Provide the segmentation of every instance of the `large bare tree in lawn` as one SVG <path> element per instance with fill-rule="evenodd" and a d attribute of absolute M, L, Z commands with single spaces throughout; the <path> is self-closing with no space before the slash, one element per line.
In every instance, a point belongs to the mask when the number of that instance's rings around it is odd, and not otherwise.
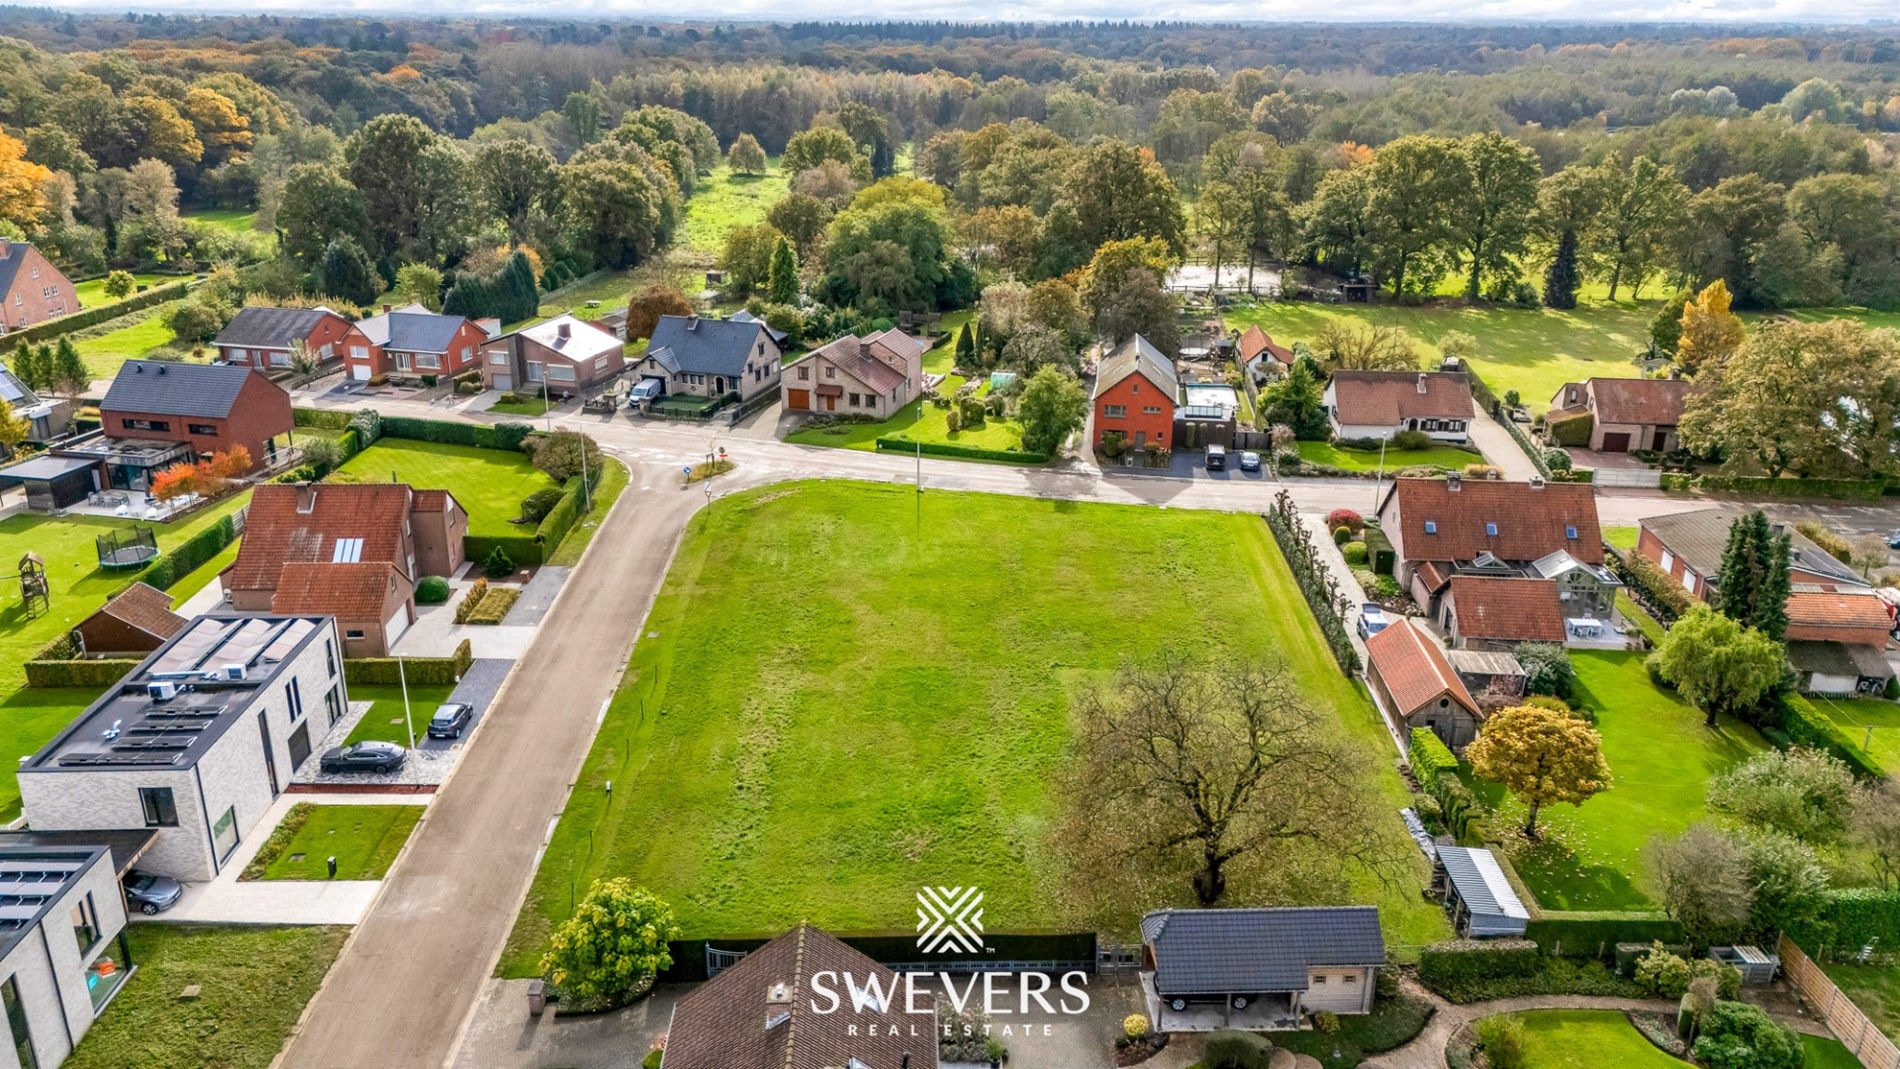
<path fill-rule="evenodd" d="M 1187 877 L 1201 905 L 1217 904 L 1227 889 L 1229 868 L 1246 858 L 1296 866 L 1296 855 L 1362 862 L 1378 871 L 1394 862 L 1390 838 L 1375 827 L 1373 814 L 1386 811 L 1365 795 L 1374 770 L 1341 741 L 1335 719 L 1308 705 L 1289 666 L 1277 659 L 1239 660 L 1204 665 L 1170 655 L 1150 664 L 1124 666 L 1111 685 L 1084 691 L 1076 703 L 1077 754 L 1067 791 L 1072 813 L 1064 828 L 1069 847 L 1099 875 L 1119 871 L 1171 881 Z"/>

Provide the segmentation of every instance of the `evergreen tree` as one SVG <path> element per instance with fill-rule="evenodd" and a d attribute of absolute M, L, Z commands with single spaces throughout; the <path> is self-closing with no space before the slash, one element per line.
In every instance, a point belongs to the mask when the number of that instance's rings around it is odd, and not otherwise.
<path fill-rule="evenodd" d="M 1786 633 L 1786 603 L 1790 590 L 1789 568 L 1790 536 L 1775 533 L 1762 511 L 1758 510 L 1739 518 L 1732 524 L 1712 600 L 1713 607 L 1721 613 L 1780 642 Z"/>
<path fill-rule="evenodd" d="M 1555 309 L 1575 309 L 1577 302 L 1577 290 L 1581 281 L 1577 265 L 1578 239 L 1575 230 L 1566 228 L 1562 233 L 1553 259 L 1546 272 L 1543 299 L 1545 306 Z"/>
<path fill-rule="evenodd" d="M 91 376 L 70 337 L 63 337 L 59 340 L 56 355 L 52 357 L 52 382 L 48 385 L 57 392 L 62 392 L 75 399 L 90 386 Z"/>
<path fill-rule="evenodd" d="M 790 243 L 784 236 L 779 236 L 773 250 L 770 264 L 767 290 L 768 298 L 772 303 L 787 305 L 795 304 L 798 296 L 798 265 L 795 253 Z"/>
<path fill-rule="evenodd" d="M 955 366 L 960 369 L 974 369 L 975 346 L 972 335 L 972 328 L 970 322 L 965 322 L 958 335 L 955 347 Z"/>
<path fill-rule="evenodd" d="M 330 242 L 325 249 L 318 271 L 319 288 L 326 294 L 364 307 L 372 303 L 382 290 L 382 281 L 373 262 L 360 244 L 350 238 L 339 238 Z"/>
<path fill-rule="evenodd" d="M 49 384 L 50 374 L 47 352 L 42 348 L 29 344 L 21 347 L 13 363 L 13 370 L 17 377 L 30 389 L 36 392 L 51 392 Z"/>

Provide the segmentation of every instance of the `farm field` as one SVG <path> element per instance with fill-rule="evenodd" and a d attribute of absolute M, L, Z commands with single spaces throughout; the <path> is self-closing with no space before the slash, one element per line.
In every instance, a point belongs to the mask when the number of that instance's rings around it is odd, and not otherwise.
<path fill-rule="evenodd" d="M 1660 690 L 1649 680 L 1640 653 L 1572 651 L 1580 701 L 1594 710 L 1614 785 L 1580 806 L 1558 805 L 1543 809 L 1538 820 L 1544 841 L 1534 845 L 1512 836 L 1511 860 L 1523 880 L 1546 910 L 1619 910 L 1654 907 L 1640 851 L 1651 834 L 1676 834 L 1703 816 L 1706 785 L 1713 776 L 1767 746 L 1755 728 L 1727 719 L 1714 731 L 1703 726 L 1703 714 L 1671 692 Z M 1476 780 L 1466 772 L 1475 792 L 1500 809 L 1496 821 L 1502 834 L 1521 824 L 1526 811 L 1497 784 Z"/>
<path fill-rule="evenodd" d="M 449 489 L 469 515 L 469 534 L 475 536 L 533 535 L 533 528 L 508 522 L 520 514 L 520 501 L 535 490 L 553 483 L 530 463 L 525 454 L 450 444 L 383 438 L 353 457 L 328 478 L 334 482 L 376 483 L 394 480 L 409 483 L 416 488 Z"/>
<path fill-rule="evenodd" d="M 1225 591 L 1217 616 L 1251 623 L 1228 630 L 1235 651 L 1287 656 L 1318 707 L 1330 710 L 1369 760 L 1368 805 L 1401 806 L 1405 793 L 1391 770 L 1390 743 L 1362 691 L 1337 671 L 1265 525 L 1256 517 L 931 492 L 920 502 L 903 488 L 826 481 L 732 495 L 695 516 L 541 866 L 500 968 L 504 976 L 532 975 L 551 927 L 571 910 L 570 895 L 601 875 L 627 875 L 671 903 L 688 936 L 773 932 L 802 919 L 833 930 L 908 929 L 919 880 L 983 885 L 993 931 L 1069 925 L 1048 832 L 1059 806 L 1050 785 L 1062 762 L 1072 689 L 1211 623 L 1199 591 Z M 1443 937 L 1444 916 L 1410 886 L 1385 888 L 1362 872 L 1339 874 L 1355 899 L 1381 903 L 1392 942 L 1413 945 Z"/>

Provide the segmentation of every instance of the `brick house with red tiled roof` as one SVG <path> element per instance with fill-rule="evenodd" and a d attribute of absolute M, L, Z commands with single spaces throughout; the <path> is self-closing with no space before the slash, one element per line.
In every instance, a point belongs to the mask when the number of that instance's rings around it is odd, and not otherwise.
<path fill-rule="evenodd" d="M 1454 575 L 1469 574 L 1525 578 L 1536 577 L 1532 564 L 1560 550 L 1585 565 L 1602 566 L 1604 554 L 1593 488 L 1589 484 L 1465 480 L 1453 474 L 1443 479 L 1398 479 L 1387 493 L 1376 512 L 1383 532 L 1392 543 L 1396 557 L 1395 576 L 1428 615 L 1436 615 L 1444 589 Z"/>
<path fill-rule="evenodd" d="M 385 657 L 394 641 L 416 619 L 412 583 L 387 561 L 365 561 L 352 563 L 318 562 L 291 562 L 283 565 L 271 601 L 271 613 L 282 615 L 321 615 L 333 617 L 342 637 L 345 657 Z"/>
<path fill-rule="evenodd" d="M 1240 366 L 1248 369 L 1256 384 L 1262 384 L 1282 374 L 1293 363 L 1295 356 L 1292 350 L 1278 343 L 1257 324 L 1246 328 L 1236 339 L 1236 353 Z"/>
<path fill-rule="evenodd" d="M 1556 582 L 1546 579 L 1460 575 L 1451 578 L 1440 604 L 1439 621 L 1454 644 L 1464 648 L 1482 650 L 1508 650 L 1523 642 L 1563 643 L 1567 634 Z"/>
<path fill-rule="evenodd" d="M 81 310 L 74 286 L 68 278 L 34 246 L 0 237 L 0 334 L 23 329 Z"/>
<path fill-rule="evenodd" d="M 1476 738 L 1485 714 L 1450 663 L 1445 652 L 1427 629 L 1401 618 L 1367 639 L 1367 679 L 1385 715 L 1396 720 L 1401 729 L 1428 728 L 1449 747 L 1458 751 Z"/>
<path fill-rule="evenodd" d="M 80 638 L 84 652 L 89 654 L 118 653 L 150 653 L 184 628 L 187 619 L 171 611 L 171 596 L 143 582 L 134 582 L 73 628 Z"/>
<path fill-rule="evenodd" d="M 786 410 L 863 415 L 879 420 L 890 418 L 921 393 L 923 344 L 894 329 L 863 337 L 845 334 L 784 367 L 779 380 Z"/>
<path fill-rule="evenodd" d="M 1593 451 L 1617 453 L 1644 450 L 1669 453 L 1680 445 L 1676 432 L 1692 385 L 1687 380 L 1661 379 L 1594 378 L 1580 382 L 1567 383 L 1553 396 L 1546 421 L 1553 423 L 1583 415 L 1591 416 L 1592 427 L 1587 446 Z"/>

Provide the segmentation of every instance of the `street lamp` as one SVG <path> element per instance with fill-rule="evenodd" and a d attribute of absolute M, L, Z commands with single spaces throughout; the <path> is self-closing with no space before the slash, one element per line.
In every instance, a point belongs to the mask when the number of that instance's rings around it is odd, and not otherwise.
<path fill-rule="evenodd" d="M 399 681 L 404 708 L 404 718 L 407 731 L 409 748 L 413 751 L 416 747 L 415 736 L 408 692 L 406 685 L 406 671 L 402 656 L 398 655 L 396 659 L 398 664 L 399 676 Z"/>

